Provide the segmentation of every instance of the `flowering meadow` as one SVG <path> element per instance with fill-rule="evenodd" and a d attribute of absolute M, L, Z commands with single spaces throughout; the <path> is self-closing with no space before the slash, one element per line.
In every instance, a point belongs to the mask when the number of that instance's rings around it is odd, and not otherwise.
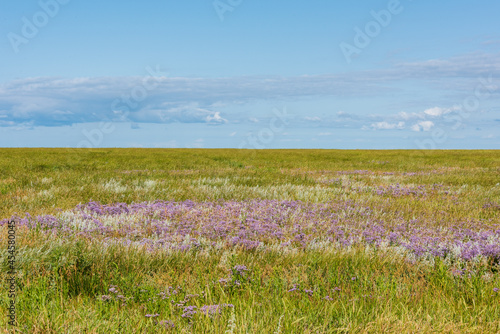
<path fill-rule="evenodd" d="M 7 271 L 7 222 L 15 221 L 17 232 L 17 328 L 7 325 L 8 294 L 1 295 L 2 314 L 0 324 L 4 332 L 43 333 L 354 333 L 405 332 L 500 333 L 500 151 L 336 151 L 294 150 L 290 151 L 93 149 L 89 150 L 39 149 L 0 149 L 0 212 L 2 275 Z"/>

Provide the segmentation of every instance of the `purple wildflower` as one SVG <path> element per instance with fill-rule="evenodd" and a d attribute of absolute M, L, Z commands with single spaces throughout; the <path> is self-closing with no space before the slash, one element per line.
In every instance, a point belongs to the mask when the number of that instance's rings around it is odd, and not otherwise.
<path fill-rule="evenodd" d="M 284 248 L 299 247 L 303 249 L 310 247 L 355 247 L 368 245 L 373 248 L 386 247 L 398 247 L 398 252 L 411 259 L 428 258 L 441 258 L 456 261 L 486 263 L 491 266 L 499 265 L 500 257 L 500 229 L 489 221 L 479 219 L 456 223 L 445 228 L 429 225 L 423 220 L 406 220 L 378 215 L 379 207 L 368 207 L 351 201 L 320 203 L 305 203 L 300 201 L 248 200 L 249 201 L 203 202 L 185 201 L 181 202 L 161 201 L 150 203 L 126 203 L 104 204 L 92 202 L 74 208 L 74 219 L 68 220 L 49 215 L 33 217 L 26 213 L 25 218 L 15 217 L 18 225 L 48 233 L 56 233 L 62 235 L 77 235 L 106 244 L 143 245 L 145 250 L 195 251 L 209 247 L 232 247 L 253 250 L 280 245 Z M 413 185 L 393 184 L 372 190 L 383 196 L 394 197 L 409 196 L 416 200 L 422 199 L 429 194 L 440 196 L 447 190 L 441 185 Z M 243 280 L 250 270 L 242 264 L 231 268 L 231 279 Z M 349 180 L 340 179 L 338 185 L 354 191 L 367 191 L 356 189 Z M 118 219 L 120 215 L 129 215 L 134 218 L 124 223 L 118 220 L 115 224 L 109 224 L 109 220 Z M 367 171 L 344 171 L 337 174 L 360 175 L 378 173 Z M 118 286 L 111 286 L 108 293 L 112 296 L 119 294 Z M 500 204 L 487 202 L 486 208 L 496 208 Z M 418 172 L 419 176 L 435 172 Z M 163 297 L 177 292 L 168 291 Z M 9 220 L 1 220 L 0 225 L 5 223 Z"/>
<path fill-rule="evenodd" d="M 198 307 L 194 306 L 186 306 L 188 307 L 184 307 L 182 317 L 185 318 L 192 318 L 194 314 L 195 314 L 198 312 L 194 310 Z"/>
<path fill-rule="evenodd" d="M 157 324 L 166 328 L 175 328 L 175 325 L 173 321 L 167 320 L 163 320 L 161 321 Z"/>
<path fill-rule="evenodd" d="M 221 314 L 223 308 L 226 307 L 234 307 L 234 305 L 230 304 L 217 304 L 215 305 L 204 305 L 200 308 L 200 312 L 207 315 L 212 316 L 212 315 Z"/>
<path fill-rule="evenodd" d="M 232 268 L 232 274 L 234 275 L 238 275 L 243 277 L 248 270 L 249 270 L 246 266 L 242 265 L 237 265 Z"/>

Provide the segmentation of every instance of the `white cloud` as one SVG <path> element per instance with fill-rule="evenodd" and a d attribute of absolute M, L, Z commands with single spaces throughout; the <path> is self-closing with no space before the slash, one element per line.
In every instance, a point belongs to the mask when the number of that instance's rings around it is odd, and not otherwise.
<path fill-rule="evenodd" d="M 330 136 L 334 134 L 330 132 L 323 132 L 318 134 L 320 135 L 318 136 Z"/>
<path fill-rule="evenodd" d="M 424 110 L 424 113 L 431 116 L 440 116 L 445 113 L 445 109 L 438 107 L 433 107 L 435 108 L 431 108 Z"/>
<path fill-rule="evenodd" d="M 421 119 L 425 117 L 423 114 L 419 113 L 414 113 L 416 112 L 411 113 L 403 112 L 399 112 L 397 115 L 397 117 L 406 121 L 408 120 L 417 118 Z"/>
<path fill-rule="evenodd" d="M 391 88 L 380 84 L 380 74 L 373 71 L 364 71 L 355 76 L 345 73 L 330 75 L 317 75 L 286 77 L 271 76 L 263 77 L 256 76 L 213 78 L 172 77 L 160 76 L 151 81 L 156 84 L 146 90 L 146 95 L 138 101 L 130 97 L 143 89 L 145 77 L 124 77 L 62 78 L 44 77 L 19 79 L 0 84 L 0 108 L 7 118 L 18 123 L 33 119 L 36 125 L 54 126 L 103 121 L 121 121 L 145 123 L 180 122 L 194 122 L 193 117 L 180 115 L 163 120 L 158 114 L 175 108 L 188 109 L 191 104 L 195 103 L 201 108 L 215 111 L 229 105 L 242 104 L 256 99 L 263 100 L 309 97 L 330 97 L 355 98 L 373 96 L 391 92 Z M 55 110 L 71 111 L 64 118 L 50 114 Z M 359 119 L 357 115 L 339 112 L 337 117 Z M 385 82 L 394 80 L 391 70 L 386 70 Z M 323 121 L 323 117 L 309 116 L 309 121 Z M 124 111 L 129 111 L 128 117 L 123 117 Z"/>
<path fill-rule="evenodd" d="M 18 124 L 13 121 L 6 121 L 0 120 L 0 126 L 16 126 L 14 125 Z"/>
<path fill-rule="evenodd" d="M 413 125 L 411 128 L 412 131 L 420 132 L 421 131 L 430 131 L 431 128 L 435 126 L 434 122 L 430 121 L 422 121 Z"/>
<path fill-rule="evenodd" d="M 382 122 L 372 123 L 370 127 L 375 130 L 383 130 L 400 129 L 404 129 L 405 125 L 405 122 L 391 123 L 389 123 L 385 121 Z"/>
<path fill-rule="evenodd" d="M 352 113 L 350 113 L 343 111 L 339 111 L 337 114 L 337 115 L 339 118 L 354 119 L 354 120 L 359 118 L 358 116 Z"/>
<path fill-rule="evenodd" d="M 448 78 L 467 77 L 477 78 L 482 75 L 497 75 L 500 71 L 500 64 L 498 61 L 499 53 L 494 53 L 474 52 L 445 59 L 433 59 L 409 63 L 401 63 L 396 65 L 395 71 L 399 71 L 399 75 L 407 77 L 437 78 L 450 77 Z"/>
<path fill-rule="evenodd" d="M 455 106 L 451 108 L 447 108 L 435 107 L 424 110 L 424 114 L 434 117 L 438 117 L 443 115 L 446 114 L 450 113 L 454 111 L 460 110 L 460 107 L 456 106 Z"/>
<path fill-rule="evenodd" d="M 321 121 L 321 118 L 320 118 L 316 116 L 312 117 L 307 116 L 303 118 L 305 119 L 303 120 L 318 122 L 316 121 Z"/>
<path fill-rule="evenodd" d="M 308 97 L 340 97 L 344 99 L 354 99 L 376 97 L 395 93 L 395 89 L 402 92 L 409 88 L 400 84 L 401 80 L 420 80 L 427 84 L 440 85 L 436 88 L 452 95 L 474 94 L 474 88 L 482 80 L 484 93 L 500 94 L 495 79 L 500 76 L 500 53 L 485 53 L 477 52 L 454 57 L 399 64 L 383 69 L 332 74 L 285 77 L 273 76 L 259 76 L 208 78 L 158 76 L 149 83 L 155 82 L 140 101 L 130 100 L 131 96 L 144 89 L 144 77 L 55 78 L 51 77 L 26 78 L 0 83 L 0 108 L 4 127 L 9 122 L 20 124 L 33 121 L 34 126 L 55 126 L 104 121 L 147 123 L 182 122 L 193 123 L 211 122 L 222 125 L 226 120 L 215 113 L 230 105 L 236 105 L 258 100 L 266 101 Z M 363 119 L 363 114 L 354 114 L 338 111 L 336 121 L 352 120 L 367 123 L 386 121 L 390 124 L 399 120 L 415 122 L 441 116 L 457 109 L 451 108 L 433 107 L 417 113 L 402 112 L 397 116 Z M 248 116 L 223 114 L 231 123 L 246 120 Z M 305 120 L 325 122 L 329 116 L 311 117 Z M 122 110 L 129 110 L 125 118 Z"/>
<path fill-rule="evenodd" d="M 207 123 L 211 125 L 215 125 L 227 123 L 227 120 L 221 117 L 220 112 L 213 111 L 200 107 L 198 103 L 194 102 L 186 104 L 173 106 L 171 103 L 162 103 L 158 109 L 151 109 L 147 107 L 136 113 L 131 113 L 127 115 L 126 119 L 137 122 L 156 123 L 170 123 L 174 122 L 187 123 Z"/>
<path fill-rule="evenodd" d="M 350 77 L 344 74 L 287 77 L 230 77 L 220 78 L 156 77 L 151 88 L 145 88 L 143 80 L 149 77 L 108 77 L 63 79 L 50 77 L 26 78 L 0 84 L 0 109 L 7 119 L 19 123 L 33 120 L 35 125 L 53 126 L 102 121 L 122 121 L 142 123 L 181 122 L 203 122 L 207 116 L 193 118 L 192 104 L 202 109 L 214 110 L 224 106 L 245 103 L 254 99 L 267 100 L 316 96 L 371 96 L 389 89 L 375 85 L 369 81 Z M 223 123 L 223 120 L 212 114 L 209 121 Z M 63 116 L 52 114 L 54 110 L 69 112 Z M 139 98 L 134 100 L 133 95 L 145 90 Z M 160 113 L 166 113 L 167 119 L 160 118 Z"/>
<path fill-rule="evenodd" d="M 206 118 L 207 123 L 212 124 L 223 124 L 228 122 L 228 121 L 220 116 L 220 112 L 216 112 L 212 114 L 214 115 L 208 115 Z"/>

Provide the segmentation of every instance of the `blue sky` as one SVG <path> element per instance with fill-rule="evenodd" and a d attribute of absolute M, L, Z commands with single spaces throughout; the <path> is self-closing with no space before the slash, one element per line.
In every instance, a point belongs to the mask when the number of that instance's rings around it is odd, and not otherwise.
<path fill-rule="evenodd" d="M 391 149 L 500 148 L 500 2 L 494 0 L 433 2 L 421 0 L 357 1 L 265 1 L 251 0 L 131 1 L 25 0 L 0 2 L 0 147 L 191 147 Z"/>

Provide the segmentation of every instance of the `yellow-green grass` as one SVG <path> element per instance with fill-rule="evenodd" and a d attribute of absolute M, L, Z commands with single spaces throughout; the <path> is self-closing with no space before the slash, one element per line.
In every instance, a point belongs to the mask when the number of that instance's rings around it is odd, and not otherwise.
<path fill-rule="evenodd" d="M 35 333 L 124 333 L 160 332 L 160 327 L 144 314 L 159 314 L 158 320 L 172 320 L 176 327 L 164 332 L 195 333 L 247 333 L 304 333 L 405 332 L 500 333 L 500 295 L 492 290 L 500 287 L 497 268 L 484 268 L 463 276 L 454 276 L 451 268 L 438 261 L 431 265 L 408 262 L 390 253 L 371 253 L 362 248 L 341 252 L 262 252 L 228 248 L 215 252 L 148 252 L 143 249 L 118 246 L 103 248 L 102 244 L 75 236 L 69 239 L 20 228 L 17 232 L 18 253 L 16 259 L 20 271 L 17 306 L 18 332 Z M 375 208 L 377 217 L 411 219 L 418 218 L 421 224 L 448 226 L 457 222 L 480 219 L 493 225 L 500 223 L 500 212 L 495 204 L 500 204 L 500 151 L 441 151 L 227 150 L 100 149 L 88 150 L 60 149 L 0 149 L 0 219 L 25 215 L 53 214 L 92 200 L 104 203 L 173 200 L 213 201 L 259 199 L 300 200 L 308 202 L 351 201 Z M 181 318 L 182 307 L 176 307 L 187 295 L 199 295 L 189 299 L 189 305 L 233 304 L 217 316 L 211 317 L 198 313 L 191 319 Z M 217 282 L 229 275 L 231 267 L 237 264 L 247 265 L 250 275 L 240 286 Z M 425 196 L 396 196 L 376 192 L 399 184 L 405 187 L 425 186 Z M 104 302 L 98 298 L 107 294 L 111 285 L 116 285 L 125 297 L 135 297 L 127 302 Z M 2 282 L 7 276 L 7 230 L 4 225 L 1 236 Z M 6 332 L 13 329 L 7 325 L 7 292 L 4 288 L 1 298 L 0 326 Z M 174 297 L 161 300 L 158 295 L 170 286 L 180 288 Z M 290 290 L 294 284 L 315 291 L 310 295 Z"/>
<path fill-rule="evenodd" d="M 24 269 L 19 281 L 18 321 L 24 332 L 51 333 L 157 332 L 161 329 L 144 315 L 158 313 L 161 320 L 167 319 L 175 322 L 174 332 L 221 333 L 227 330 L 232 309 L 226 309 L 221 315 L 214 317 L 198 314 L 190 321 L 181 317 L 182 309 L 174 305 L 185 300 L 186 295 L 196 295 L 185 305 L 233 304 L 236 323 L 235 333 L 274 333 L 282 316 L 282 333 L 313 333 L 398 331 L 409 332 L 500 332 L 500 296 L 492 291 L 500 284 L 499 277 L 456 278 L 439 262 L 431 267 L 415 265 L 389 255 L 368 254 L 361 249 L 343 253 L 304 252 L 292 254 L 247 252 L 239 250 L 229 250 L 213 254 L 185 253 L 151 253 L 118 246 L 104 249 L 97 244 L 87 243 L 77 239 L 63 240 L 55 236 L 50 238 L 20 228 L 18 235 L 19 245 L 18 264 Z M 240 286 L 232 287 L 218 282 L 220 278 L 228 277 L 228 270 L 236 263 L 245 263 L 252 273 Z M 121 295 L 135 298 L 126 302 L 104 302 L 98 299 L 113 285 L 117 285 Z M 158 294 L 171 286 L 179 293 L 162 301 Z M 288 292 L 296 284 L 315 291 L 310 296 L 301 292 Z M 7 303 L 7 297 L 2 295 L 2 305 Z M 0 325 L 7 327 L 4 318 Z"/>
<path fill-rule="evenodd" d="M 490 214 L 480 210 L 485 201 L 498 201 L 500 197 L 500 151 L 352 151 L 330 150 L 261 150 L 141 149 L 95 149 L 91 150 L 59 149 L 0 149 L 0 218 L 9 217 L 16 213 L 47 214 L 71 208 L 78 204 L 93 200 L 105 203 L 163 200 L 196 200 L 265 198 L 270 199 L 299 199 L 309 201 L 323 201 L 336 197 L 366 201 L 377 201 L 379 197 L 371 195 L 370 188 L 392 184 L 425 185 L 440 184 L 457 194 L 460 204 L 449 208 L 455 218 Z M 418 200 L 406 204 L 404 198 L 400 201 L 390 201 L 401 209 L 418 214 L 433 214 L 437 211 L 428 205 L 418 205 Z M 375 173 L 370 175 L 357 174 L 339 175 L 337 171 L 351 171 L 368 170 Z M 326 184 L 322 181 L 342 178 L 341 182 Z M 352 192 L 352 187 L 361 189 Z M 403 175 L 412 172 L 417 175 Z"/>

